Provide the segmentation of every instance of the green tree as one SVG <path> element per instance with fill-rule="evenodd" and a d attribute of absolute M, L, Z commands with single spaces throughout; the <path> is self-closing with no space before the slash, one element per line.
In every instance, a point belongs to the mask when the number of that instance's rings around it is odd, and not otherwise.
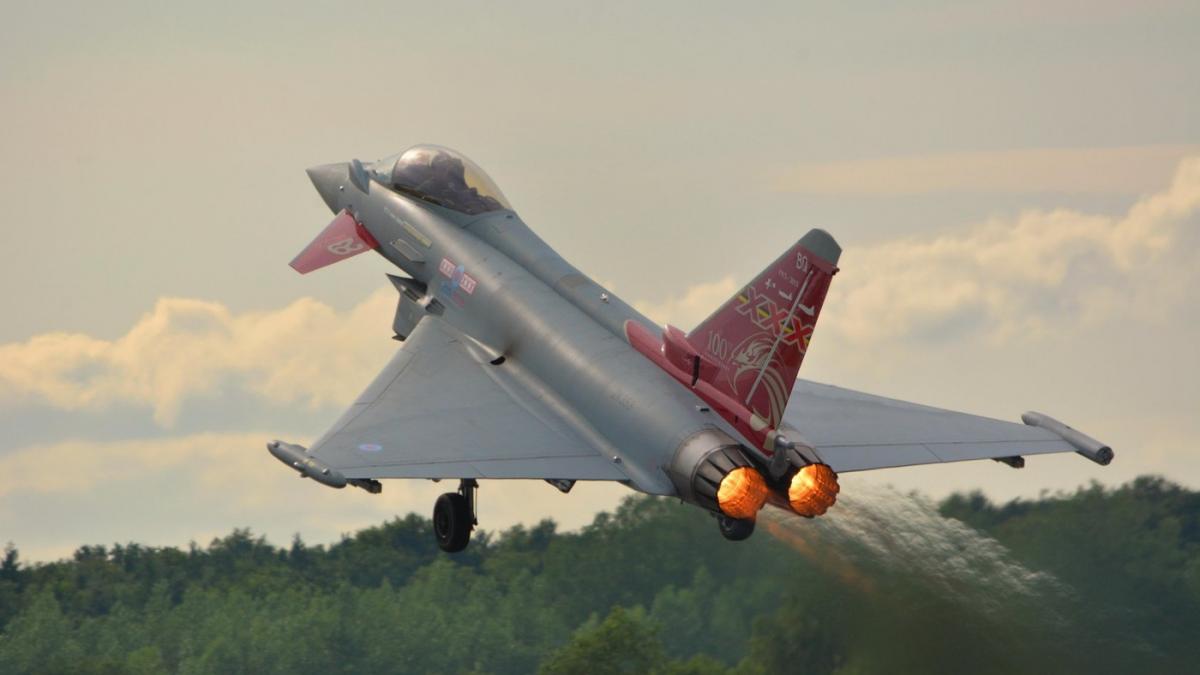
<path fill-rule="evenodd" d="M 627 610 L 617 606 L 600 622 L 590 621 L 577 631 L 569 643 L 549 656 L 538 671 L 542 675 L 576 675 L 580 673 L 595 675 L 639 675 L 653 672 L 665 666 L 667 661 L 662 645 L 657 636 L 657 628 L 647 619 L 642 609 Z"/>
<path fill-rule="evenodd" d="M 831 673 L 1024 672 L 1189 673 L 1200 655 L 1200 497 L 1197 493 L 1152 476 L 1115 488 L 1092 486 L 1070 493 L 996 505 L 980 494 L 952 497 L 941 504 L 942 511 L 997 539 L 1026 578 L 1044 579 L 1023 594 L 988 577 L 991 568 L 944 577 L 936 552 L 926 566 L 895 565 L 887 552 L 821 537 L 819 520 L 802 555 L 763 529 L 750 541 L 732 544 L 721 539 L 708 515 L 671 500 L 634 496 L 578 532 L 559 533 L 551 522 L 479 535 L 465 554 L 447 557 L 435 548 L 428 518 L 411 515 L 369 528 L 330 546 L 276 546 L 245 530 L 184 550 L 127 544 L 80 547 L 68 561 L 22 564 L 13 545 L 0 557 L 0 673 L 428 673 L 512 674 L 569 672 L 698 675 L 791 672 Z"/>

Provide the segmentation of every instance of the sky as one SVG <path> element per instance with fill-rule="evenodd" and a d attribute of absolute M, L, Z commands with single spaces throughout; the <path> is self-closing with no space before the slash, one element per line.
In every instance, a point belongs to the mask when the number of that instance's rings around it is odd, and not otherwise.
<path fill-rule="evenodd" d="M 330 490 L 297 479 L 264 451 L 270 438 L 311 443 L 398 348 L 389 338 L 394 299 L 383 258 L 367 255 L 301 278 L 286 264 L 331 218 L 303 170 L 325 162 L 380 158 L 422 141 L 452 146 L 484 166 L 528 224 L 570 261 L 660 322 L 690 328 L 810 227 L 825 227 L 845 249 L 801 376 L 872 392 L 1016 421 L 1024 410 L 1043 410 L 1111 444 L 1117 459 L 1104 469 L 1073 455 L 1032 458 L 1022 471 L 984 462 L 846 475 L 842 486 L 882 482 L 936 496 L 973 488 L 1004 500 L 1154 474 L 1200 488 L 1200 301 L 1200 41 L 1200 6 L 1193 2 L 754 3 L 679 2 L 345 3 L 39 3 L 0 1 L 0 243 L 7 254 L 0 278 L 0 541 L 14 541 L 26 560 L 55 560 L 85 543 L 202 544 L 237 527 L 249 527 L 272 541 L 324 542 L 407 511 L 427 512 L 445 484 L 389 480 L 382 495 Z M 548 485 L 497 482 L 481 489 L 481 524 L 491 531 L 552 516 L 565 528 L 578 527 L 629 492 L 616 485 L 580 485 L 566 497 Z"/>

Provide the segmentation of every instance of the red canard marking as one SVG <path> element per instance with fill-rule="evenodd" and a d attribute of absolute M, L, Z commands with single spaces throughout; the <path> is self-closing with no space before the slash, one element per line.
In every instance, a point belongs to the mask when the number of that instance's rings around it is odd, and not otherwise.
<path fill-rule="evenodd" d="M 303 251 L 291 261 L 290 266 L 299 272 L 304 274 L 379 247 L 377 240 L 346 210 L 342 210 Z"/>

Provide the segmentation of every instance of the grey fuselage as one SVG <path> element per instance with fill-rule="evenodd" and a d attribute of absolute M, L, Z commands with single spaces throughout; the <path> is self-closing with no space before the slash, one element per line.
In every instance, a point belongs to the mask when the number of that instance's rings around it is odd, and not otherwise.
<path fill-rule="evenodd" d="M 505 357 L 499 368 L 519 369 L 557 407 L 581 422 L 630 479 L 626 484 L 643 492 L 690 498 L 692 475 L 704 455 L 720 448 L 743 445 L 735 431 L 697 396 L 635 350 L 626 339 L 625 323 L 632 320 L 658 332 L 659 327 L 564 260 L 512 211 L 504 210 L 469 216 L 401 195 L 371 179 L 362 190 L 350 180 L 348 164 L 334 164 L 310 170 L 310 177 L 333 212 L 348 209 L 379 244 L 378 252 L 417 281 L 445 307 L 443 319 L 472 339 L 488 354 Z M 469 294 L 441 272 L 448 263 L 475 281 Z"/>

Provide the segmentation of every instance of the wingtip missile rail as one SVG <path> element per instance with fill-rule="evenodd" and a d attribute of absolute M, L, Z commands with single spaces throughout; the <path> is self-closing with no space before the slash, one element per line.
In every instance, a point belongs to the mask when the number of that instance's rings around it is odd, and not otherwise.
<path fill-rule="evenodd" d="M 382 485 L 380 481 L 368 478 L 348 478 L 341 473 L 308 454 L 303 446 L 275 440 L 267 444 L 268 451 L 283 463 L 298 471 L 301 478 L 310 478 L 330 487 L 339 489 L 349 485 L 362 489 L 371 494 L 378 494 L 382 492 Z"/>
<path fill-rule="evenodd" d="M 298 471 L 302 478 L 310 478 L 327 486 L 340 489 L 347 485 L 348 479 L 340 472 L 328 466 L 319 460 L 307 454 L 306 449 L 299 445 L 275 440 L 267 444 L 267 448 L 271 454 L 285 464 Z"/>
<path fill-rule="evenodd" d="M 1030 411 L 1023 414 L 1021 419 L 1027 425 L 1043 428 L 1057 435 L 1068 444 L 1076 449 L 1077 453 L 1098 464 L 1104 466 L 1110 464 L 1114 457 L 1114 453 L 1111 447 L 1049 416 L 1038 412 Z"/>

